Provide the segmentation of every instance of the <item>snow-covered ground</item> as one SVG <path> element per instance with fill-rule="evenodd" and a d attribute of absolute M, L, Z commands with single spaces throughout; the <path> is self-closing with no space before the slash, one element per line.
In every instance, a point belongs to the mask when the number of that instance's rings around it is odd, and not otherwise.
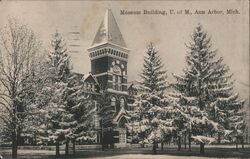
<path fill-rule="evenodd" d="M 109 157 L 97 157 L 93 159 L 209 159 L 207 158 L 211 159 L 215 159 L 216 158 L 207 157 L 203 157 L 187 156 L 179 156 L 163 155 L 154 155 L 138 154 L 123 154 L 125 155 L 121 155 Z M 90 158 L 88 159 L 92 159 L 94 158 Z"/>
<path fill-rule="evenodd" d="M 205 149 L 206 153 L 208 157 L 203 157 L 199 156 L 199 148 L 194 148 L 199 145 L 193 145 L 193 149 L 195 151 L 189 152 L 184 150 L 179 152 L 174 148 L 169 148 L 163 151 L 159 150 L 156 155 L 153 155 L 151 148 L 138 148 L 133 150 L 125 149 L 120 149 L 103 151 L 99 150 L 77 150 L 75 155 L 71 155 L 66 158 L 79 159 L 85 158 L 92 159 L 215 159 L 216 156 L 221 157 L 230 157 L 230 159 L 234 159 L 231 157 L 242 157 L 249 158 L 246 156 L 250 155 L 250 149 L 249 145 L 246 145 L 244 150 L 240 149 L 240 147 L 238 151 L 233 148 L 219 148 L 227 145 L 221 146 L 223 145 L 217 146 L 213 145 L 215 147 L 212 147 Z M 20 159 L 29 159 L 33 158 L 40 159 L 55 158 L 55 150 L 48 150 L 26 149 L 18 149 L 18 155 Z M 10 158 L 11 154 L 11 149 L 0 149 L 0 153 L 5 159 Z M 64 151 L 59 151 L 64 159 Z M 226 146 L 229 147 L 229 145 Z M 69 153 L 72 154 L 72 152 Z M 217 149 L 218 146 L 218 150 Z"/>

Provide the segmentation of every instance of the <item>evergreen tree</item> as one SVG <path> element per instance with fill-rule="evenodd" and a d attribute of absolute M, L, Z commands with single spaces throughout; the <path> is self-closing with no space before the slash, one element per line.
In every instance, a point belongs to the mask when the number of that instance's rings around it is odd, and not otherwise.
<path fill-rule="evenodd" d="M 137 140 L 143 145 L 145 143 L 153 143 L 153 150 L 156 154 L 156 144 L 161 141 L 162 141 L 164 134 L 170 133 L 174 129 L 172 124 L 173 122 L 172 116 L 174 108 L 169 106 L 169 102 L 168 98 L 164 93 L 167 86 L 166 75 L 166 71 L 162 70 L 163 69 L 163 65 L 159 56 L 152 43 L 148 47 L 144 61 L 143 67 L 141 75 L 142 80 L 140 86 L 140 93 L 135 98 L 135 102 L 136 108 L 134 111 L 130 112 L 131 116 L 131 121 L 128 125 L 129 131 L 137 136 Z"/>
<path fill-rule="evenodd" d="M 186 124 L 190 126 L 185 128 L 193 135 L 193 138 L 201 142 L 202 154 L 204 151 L 204 145 L 206 141 L 209 143 L 216 139 L 214 135 L 216 132 L 220 141 L 220 135 L 227 135 L 230 129 L 232 130 L 228 123 L 237 123 L 231 118 L 238 118 L 237 122 L 242 121 L 240 110 L 242 106 L 242 101 L 239 101 L 237 95 L 233 94 L 233 83 L 231 79 L 232 75 L 229 72 L 229 68 L 223 63 L 223 59 L 217 57 L 217 51 L 213 51 L 212 48 L 211 39 L 203 29 L 200 23 L 195 29 L 191 37 L 191 41 L 187 47 L 189 50 L 187 53 L 186 60 L 187 66 L 184 70 L 184 75 L 174 75 L 177 81 L 175 85 L 176 90 L 180 93 L 179 98 L 179 102 L 186 110 L 189 114 L 191 120 Z M 208 136 L 212 136 L 213 138 L 208 139 Z M 195 119 L 195 123 L 193 119 Z"/>
<path fill-rule="evenodd" d="M 166 80 L 167 76 L 166 75 L 166 71 L 163 70 L 164 65 L 162 64 L 161 59 L 152 43 L 150 43 L 147 49 L 146 55 L 144 58 L 144 62 L 142 72 L 140 75 L 142 79 L 142 83 L 144 87 L 148 89 L 150 92 L 154 92 L 154 91 L 158 92 L 161 91 L 165 91 L 166 87 Z"/>
<path fill-rule="evenodd" d="M 94 132 L 93 134 L 94 126 L 94 114 L 96 110 L 95 103 L 92 101 L 90 96 L 83 91 L 85 91 L 83 87 L 84 86 L 83 81 L 76 76 L 74 74 L 71 78 L 70 87 L 68 87 L 69 92 L 68 99 L 67 101 L 71 108 L 70 112 L 74 115 L 74 119 L 77 121 L 77 125 L 73 128 L 73 132 L 71 140 L 72 140 L 73 144 L 73 150 L 75 153 L 75 142 L 78 141 L 78 142 L 85 141 L 91 141 L 95 139 L 96 137 Z"/>
<path fill-rule="evenodd" d="M 51 43 L 52 49 L 48 56 L 48 64 L 49 74 L 47 86 L 44 90 L 43 94 L 48 100 L 45 106 L 41 108 L 42 115 L 45 123 L 41 125 L 44 131 L 43 134 L 46 140 L 46 136 L 49 142 L 52 142 L 56 144 L 56 155 L 59 155 L 59 147 L 60 143 L 66 143 L 66 147 L 65 152 L 66 156 L 68 153 L 68 144 L 71 137 L 73 133 L 73 128 L 76 126 L 77 122 L 74 118 L 74 116 L 71 112 L 71 107 L 68 103 L 69 90 L 71 73 L 70 70 L 70 60 L 67 51 L 66 44 L 61 36 L 57 31 L 53 36 Z"/>

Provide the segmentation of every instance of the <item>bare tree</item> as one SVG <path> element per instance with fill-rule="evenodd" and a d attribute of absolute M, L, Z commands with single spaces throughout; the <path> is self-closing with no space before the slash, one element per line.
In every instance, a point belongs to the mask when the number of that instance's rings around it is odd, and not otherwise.
<path fill-rule="evenodd" d="M 25 25 L 18 23 L 18 21 L 14 19 L 9 19 L 7 25 L 0 30 L 0 118 L 3 132 L 7 132 L 12 143 L 12 159 L 17 158 L 17 153 L 18 143 L 20 136 L 20 132 L 23 126 L 24 118 L 27 114 L 26 109 L 27 104 L 31 102 L 32 98 L 26 98 L 31 94 L 27 92 L 31 89 L 37 72 L 36 71 L 41 63 L 38 59 L 38 55 L 40 46 L 41 46 L 34 33 Z"/>

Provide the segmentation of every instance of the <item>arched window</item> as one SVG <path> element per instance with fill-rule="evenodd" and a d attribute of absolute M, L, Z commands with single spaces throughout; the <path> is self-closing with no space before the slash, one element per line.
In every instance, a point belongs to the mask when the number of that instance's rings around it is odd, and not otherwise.
<path fill-rule="evenodd" d="M 126 99 L 122 98 L 120 100 L 120 107 L 123 108 L 125 107 L 125 100 Z"/>
<path fill-rule="evenodd" d="M 116 106 L 116 98 L 115 97 L 111 97 L 111 106 L 115 106 L 114 107 Z"/>
<path fill-rule="evenodd" d="M 119 127 L 124 128 L 126 128 L 127 119 L 126 121 L 125 117 L 122 117 L 119 121 Z"/>

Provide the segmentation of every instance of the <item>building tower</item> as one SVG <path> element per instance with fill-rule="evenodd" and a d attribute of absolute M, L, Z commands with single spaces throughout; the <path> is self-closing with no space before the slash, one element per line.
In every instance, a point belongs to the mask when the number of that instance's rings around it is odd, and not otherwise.
<path fill-rule="evenodd" d="M 119 143 L 126 143 L 127 134 L 126 133 L 125 123 L 127 122 L 126 114 L 127 104 L 127 98 L 128 94 L 127 87 L 127 67 L 128 57 L 129 51 L 114 17 L 110 9 L 108 9 L 105 14 L 104 18 L 95 36 L 92 46 L 88 49 L 89 55 L 91 62 L 91 73 L 97 80 L 100 87 L 101 91 L 107 95 L 107 105 L 111 107 L 113 112 L 114 112 L 108 124 L 103 121 L 100 121 L 102 128 L 102 133 L 103 143 L 108 142 L 112 140 L 114 142 L 106 144 Z M 102 116 L 102 114 L 99 115 Z"/>

